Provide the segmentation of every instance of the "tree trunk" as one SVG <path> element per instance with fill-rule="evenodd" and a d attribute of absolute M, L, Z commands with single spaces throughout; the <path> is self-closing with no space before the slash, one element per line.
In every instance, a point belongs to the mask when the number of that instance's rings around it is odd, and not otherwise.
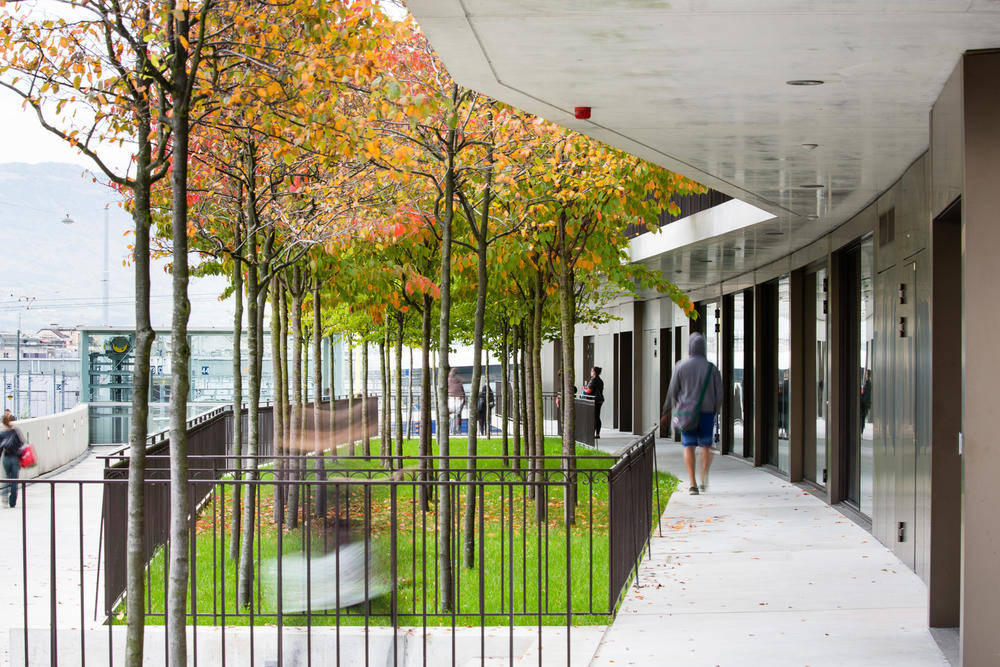
<path fill-rule="evenodd" d="M 478 451 L 478 404 L 482 379 L 482 367 L 483 335 L 488 284 L 487 260 L 491 170 L 487 170 L 484 196 L 477 238 L 476 254 L 477 260 L 477 295 L 474 316 L 472 381 L 470 395 L 468 441 L 467 478 L 464 535 L 464 562 L 467 569 L 475 566 L 475 542 L 477 491 L 475 482 Z M 490 158 L 493 154 L 488 150 Z"/>
<path fill-rule="evenodd" d="M 366 457 L 371 457 L 371 444 L 369 435 L 370 431 L 370 420 L 368 396 L 369 360 L 369 346 L 367 340 L 363 340 L 361 352 L 361 378 L 360 382 L 361 386 L 362 430 L 361 438 L 362 442 L 362 455 Z"/>
<path fill-rule="evenodd" d="M 402 356 L 404 325 L 404 320 L 401 312 L 396 312 L 396 319 L 397 327 L 395 345 L 395 394 L 396 398 L 395 415 L 395 430 L 396 450 L 395 454 L 399 459 L 396 465 L 402 467 L 403 445 L 403 416 L 402 409 L 403 405 L 402 396 Z"/>
<path fill-rule="evenodd" d="M 273 429 L 274 475 L 273 494 L 274 500 L 272 513 L 274 522 L 278 524 L 283 519 L 285 504 L 285 488 L 283 482 L 285 474 L 285 461 L 283 457 L 288 453 L 286 406 L 288 402 L 288 391 L 285 372 L 287 347 L 283 342 L 286 337 L 287 327 L 284 289 L 279 278 L 273 277 L 271 283 L 272 312 L 271 323 L 272 361 L 274 392 L 272 411 Z"/>
<path fill-rule="evenodd" d="M 354 387 L 354 352 L 352 342 L 352 336 L 349 332 L 346 336 L 345 345 L 348 369 L 348 454 L 353 457 L 356 453 L 355 442 L 355 430 L 354 407 L 355 394 Z"/>
<path fill-rule="evenodd" d="M 406 429 L 406 438 L 408 439 L 412 438 L 412 431 L 413 421 L 412 417 L 413 395 L 413 373 L 414 369 L 413 364 L 413 348 L 409 346 L 409 364 L 408 385 Z"/>
<path fill-rule="evenodd" d="M 430 360 L 431 342 L 431 335 L 432 297 L 424 293 L 423 300 L 421 337 L 421 360 L 422 366 L 420 396 L 421 414 L 419 434 L 420 478 L 420 504 L 422 511 L 430 511 L 429 503 L 432 490 L 428 483 L 429 479 L 432 433 L 432 415 L 431 364 Z"/>
<path fill-rule="evenodd" d="M 328 362 L 329 372 L 330 419 L 329 430 L 330 428 L 329 442 L 331 455 L 336 456 L 337 452 L 337 447 L 339 443 L 337 429 L 336 408 L 336 388 L 335 375 L 336 371 L 335 352 L 335 337 L 332 333 L 328 338 L 329 352 L 329 358 Z"/>
<path fill-rule="evenodd" d="M 542 306 L 543 292 L 541 272 L 536 275 L 532 342 L 533 402 L 536 426 L 535 433 L 535 439 L 533 447 L 535 480 L 539 483 L 536 493 L 536 517 L 539 522 L 545 521 L 547 517 L 547 487 L 543 484 L 544 478 L 543 458 L 545 454 L 544 437 L 544 418 L 541 364 L 542 330 Z"/>
<path fill-rule="evenodd" d="M 151 158 L 149 110 L 147 106 L 137 116 L 138 151 L 136 157 L 136 176 L 132 191 L 134 198 L 132 215 L 135 228 L 135 244 L 133 258 L 135 265 L 135 319 L 136 331 L 128 480 L 127 571 L 126 605 L 127 621 L 126 661 L 129 667 L 142 666 L 145 617 L 145 576 L 146 565 L 145 542 L 145 474 L 151 344 L 155 336 L 150 321 L 150 293 L 149 256 L 151 215 L 150 210 L 150 166 Z"/>
<path fill-rule="evenodd" d="M 503 466 L 507 468 L 510 464 L 509 455 L 509 431 L 508 426 L 510 391 L 509 382 L 510 378 L 509 339 L 510 328 L 509 323 L 505 318 L 502 325 L 502 335 L 500 361 L 501 365 L 501 390 L 500 394 L 501 436 Z"/>
<path fill-rule="evenodd" d="M 248 215 L 247 255 L 251 260 L 247 267 L 247 310 L 249 359 L 248 438 L 244 471 L 242 527 L 237 593 L 237 603 L 240 609 L 249 608 L 253 601 L 253 549 L 255 525 L 258 509 L 256 501 L 258 490 L 255 482 L 258 478 L 259 407 L 261 382 L 260 341 L 262 333 L 258 318 L 260 290 L 258 278 L 255 207 L 253 192 L 249 192 L 247 205 Z M 247 172 L 255 173 L 251 167 Z"/>
<path fill-rule="evenodd" d="M 525 435 L 523 452 L 524 460 L 524 466 L 528 472 L 528 479 L 533 481 L 533 472 L 535 436 L 535 415 L 533 407 L 534 385 L 533 358 L 529 351 L 531 347 L 529 334 L 533 331 L 533 315 L 528 318 L 527 326 L 522 328 L 522 413 L 525 419 Z M 529 498 L 534 498 L 534 486 L 529 484 L 528 491 Z"/>
<path fill-rule="evenodd" d="M 521 402 L 522 390 L 522 365 L 519 361 L 520 353 L 520 346 L 519 327 L 513 327 L 512 366 L 512 394 L 510 398 L 510 409 L 512 414 L 513 428 L 513 467 L 516 471 L 521 467 L 522 417 Z"/>
<path fill-rule="evenodd" d="M 232 273 L 234 305 L 233 362 L 233 441 L 232 458 L 227 466 L 232 468 L 234 481 L 238 480 L 243 446 L 243 431 L 242 408 L 243 401 L 242 380 L 242 347 L 243 293 L 242 263 L 234 257 Z M 234 483 L 232 490 L 232 503 L 229 551 L 231 560 L 236 560 L 239 554 L 241 511 L 240 485 Z M 234 247 L 240 247 L 240 222 L 234 224 Z"/>
<path fill-rule="evenodd" d="M 567 261 L 572 249 L 567 247 L 565 212 L 559 218 L 558 242 L 561 259 L 558 270 L 562 372 L 562 387 L 558 389 L 563 396 L 562 415 L 562 453 L 564 457 L 563 464 L 567 472 L 565 500 L 565 522 L 568 527 L 575 523 L 576 494 L 575 451 L 575 399 L 573 388 L 575 381 L 574 337 L 575 333 L 575 297 L 573 271 Z"/>
<path fill-rule="evenodd" d="M 386 353 L 388 345 L 389 335 L 388 317 L 387 316 L 383 334 L 383 338 L 379 343 L 378 347 L 380 370 L 380 384 L 382 396 L 379 418 L 380 425 L 379 432 L 379 454 L 383 466 L 387 466 L 391 443 L 391 437 L 389 423 L 391 399 L 391 394 L 389 390 L 390 382 L 386 360 Z"/>
<path fill-rule="evenodd" d="M 302 366 L 303 339 L 302 330 L 302 306 L 303 296 L 301 268 L 293 267 L 291 316 L 292 322 L 291 377 L 292 405 L 292 428 L 290 444 L 288 475 L 294 483 L 301 479 L 300 471 L 301 459 L 303 455 L 301 422 L 303 413 L 302 392 L 303 387 Z M 297 483 L 288 484 L 285 514 L 285 522 L 291 530 L 298 527 L 299 501 L 299 487 Z"/>
<path fill-rule="evenodd" d="M 313 431 L 316 477 L 318 482 L 314 509 L 316 516 L 324 516 L 326 512 L 325 460 L 323 456 L 324 447 L 322 443 L 321 426 L 322 394 L 322 324 L 319 280 L 315 280 L 312 292 L 313 310 L 313 326 L 312 330 L 313 352 Z M 331 398 L 331 416 L 333 403 Z"/>
<path fill-rule="evenodd" d="M 190 308 L 188 297 L 188 208 L 187 195 L 189 140 L 189 122 L 187 57 L 186 48 L 179 40 L 187 38 L 187 21 L 176 20 L 179 29 L 173 55 L 174 61 L 171 67 L 173 82 L 171 117 L 172 140 L 172 301 L 173 305 L 171 335 L 171 394 L 169 407 L 170 495 L 169 572 L 166 601 L 166 617 L 169 664 L 173 667 L 187 667 L 186 608 L 189 578 L 190 520 L 191 505 L 190 501 L 187 428 L 187 402 L 189 395 L 189 369 L 190 351 L 187 330 Z"/>
<path fill-rule="evenodd" d="M 440 219 L 441 239 L 439 342 L 438 413 L 437 429 L 440 461 L 438 477 L 442 485 L 439 497 L 439 530 L 438 535 L 439 587 L 442 611 L 446 613 L 455 611 L 454 572 L 452 554 L 453 489 L 448 484 L 450 477 L 450 442 L 448 391 L 450 336 L 452 225 L 454 211 L 455 173 L 455 152 L 456 132 L 453 125 L 447 132 L 446 145 L 446 167 L 444 189 L 444 211 Z M 458 86 L 452 85 L 453 107 L 458 105 Z"/>

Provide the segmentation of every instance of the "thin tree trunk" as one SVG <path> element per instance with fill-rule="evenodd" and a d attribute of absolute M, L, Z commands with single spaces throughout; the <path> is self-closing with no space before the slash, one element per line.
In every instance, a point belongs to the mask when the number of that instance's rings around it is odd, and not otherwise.
<path fill-rule="evenodd" d="M 409 364 L 408 385 L 406 431 L 406 438 L 408 439 L 412 438 L 412 431 L 413 421 L 412 417 L 413 395 L 413 373 L 414 369 L 413 364 L 413 348 L 409 346 Z"/>
<path fill-rule="evenodd" d="M 291 377 L 292 405 L 292 429 L 289 450 L 289 478 L 294 481 L 299 481 L 300 458 L 303 454 L 301 443 L 301 424 L 303 411 L 302 396 L 303 383 L 302 368 L 303 337 L 302 332 L 302 279 L 300 267 L 293 267 L 291 316 L 292 322 Z M 292 530 L 298 526 L 298 514 L 299 488 L 298 484 L 293 483 L 288 485 L 285 513 L 285 522 Z"/>
<path fill-rule="evenodd" d="M 437 428 L 440 462 L 438 477 L 442 485 L 439 500 L 438 558 L 439 562 L 439 591 L 442 612 L 455 611 L 454 571 L 452 553 L 453 490 L 448 485 L 450 477 L 450 439 L 448 399 L 448 388 L 450 336 L 451 279 L 452 225 L 454 210 L 455 182 L 455 150 L 456 132 L 453 125 L 447 132 L 446 145 L 446 165 L 444 189 L 444 211 L 440 220 L 441 236 L 440 305 L 439 334 L 438 420 Z M 453 107 L 458 105 L 458 86 L 453 84 L 452 91 Z"/>
<path fill-rule="evenodd" d="M 335 374 L 336 370 L 335 353 L 335 337 L 332 333 L 328 338 L 329 354 L 328 366 L 329 370 L 330 421 L 329 427 L 330 431 L 329 440 L 331 455 L 337 455 L 338 438 L 336 412 L 336 389 Z"/>
<path fill-rule="evenodd" d="M 429 475 L 432 437 L 432 395 L 431 384 L 432 376 L 430 356 L 431 352 L 431 333 L 432 297 L 426 293 L 423 298 L 421 337 L 421 362 L 422 366 L 420 396 L 421 414 L 419 434 L 420 478 L 420 503 L 422 511 L 430 511 L 429 502 L 432 490 L 429 485 Z"/>
<path fill-rule="evenodd" d="M 150 169 L 151 155 L 149 110 L 147 105 L 137 115 L 138 151 L 136 157 L 136 174 L 133 188 L 134 204 L 132 216 L 135 227 L 135 244 L 133 258 L 135 265 L 135 316 L 136 332 L 131 419 L 128 487 L 127 574 L 126 602 L 127 626 L 126 661 L 129 667 L 142 666 L 145 617 L 145 576 L 146 565 L 145 542 L 145 474 L 151 344 L 155 336 L 150 321 L 150 293 L 149 256 L 151 215 L 150 210 Z"/>
<path fill-rule="evenodd" d="M 490 201 L 490 188 L 492 169 L 486 171 L 486 180 L 480 220 L 476 235 L 477 279 L 477 295 L 474 316 L 472 381 L 470 393 L 470 401 L 468 439 L 467 479 L 464 530 L 464 562 L 467 569 L 475 566 L 475 542 L 477 491 L 475 484 L 478 450 L 478 425 L 479 413 L 478 409 L 482 371 L 483 335 L 488 284 L 487 256 Z M 492 151 L 488 149 L 488 159 L 492 161 Z"/>
<path fill-rule="evenodd" d="M 404 322 L 402 313 L 396 312 L 396 319 L 397 328 L 395 346 L 395 394 L 396 398 L 395 415 L 395 424 L 396 456 L 400 458 L 397 465 L 402 466 L 403 446 L 403 418 L 402 409 L 403 405 L 402 394 L 402 352 L 403 344 Z"/>
<path fill-rule="evenodd" d="M 535 497 L 536 518 L 540 523 L 547 519 L 547 488 L 542 482 L 544 481 L 543 458 L 545 454 L 544 441 L 544 414 L 543 407 L 541 363 L 542 329 L 542 297 L 543 289 L 540 271 L 536 275 L 532 342 L 533 404 L 535 419 L 535 440 L 533 445 L 534 463 L 534 478 L 538 485 Z"/>
<path fill-rule="evenodd" d="M 383 338 L 379 343 L 378 347 L 380 370 L 380 384 L 382 396 L 379 418 L 380 425 L 379 432 L 379 454 L 383 466 L 387 466 L 391 437 L 389 425 L 391 397 L 389 389 L 390 384 L 386 359 L 389 335 L 388 317 L 387 317 L 383 333 Z"/>
<path fill-rule="evenodd" d="M 322 324 L 319 280 L 315 280 L 312 292 L 313 308 L 313 329 L 312 333 L 313 349 L 313 430 L 316 477 L 318 482 L 314 509 L 316 516 L 325 516 L 326 510 L 325 461 L 323 455 L 324 448 L 322 444 L 321 425 L 322 395 Z M 331 398 L 331 416 L 333 403 Z"/>
<path fill-rule="evenodd" d="M 234 258 L 232 279 L 234 303 L 233 363 L 233 446 L 231 463 L 226 466 L 233 468 L 233 480 L 238 482 L 243 446 L 243 429 L 242 410 L 243 398 L 242 375 L 243 282 L 241 261 Z M 241 518 L 242 507 L 239 484 L 233 483 L 230 539 L 229 548 L 230 558 L 236 560 L 239 553 Z M 234 225 L 234 247 L 240 247 L 240 221 Z"/>
<path fill-rule="evenodd" d="M 362 435 L 362 455 L 366 457 L 371 457 L 370 426 L 370 420 L 368 396 L 369 387 L 368 383 L 369 377 L 369 346 L 367 340 L 363 340 L 361 354 L 361 381 Z"/>
<path fill-rule="evenodd" d="M 241 609 L 250 608 L 253 600 L 253 549 L 255 525 L 258 509 L 256 499 L 258 494 L 255 482 L 258 477 L 259 410 L 261 379 L 260 340 L 262 332 L 259 318 L 260 302 L 259 267 L 257 263 L 256 212 L 256 200 L 254 192 L 250 187 L 246 204 L 248 230 L 246 243 L 248 262 L 247 267 L 247 310 L 249 358 L 248 439 L 244 471 L 242 529 L 237 590 L 237 604 Z M 253 174 L 256 170 L 252 145 L 247 150 L 247 173 Z"/>
<path fill-rule="evenodd" d="M 349 456 L 355 456 L 356 451 L 354 407 L 355 394 L 354 387 L 354 351 L 352 343 L 352 336 L 349 332 L 346 337 L 346 344 L 348 371 L 348 452 Z"/>
<path fill-rule="evenodd" d="M 187 430 L 187 403 L 189 396 L 189 370 L 190 350 L 187 333 L 190 305 L 188 298 L 188 204 L 187 199 L 189 140 L 189 125 L 187 47 L 180 41 L 187 38 L 187 20 L 176 20 L 178 30 L 171 69 L 173 78 L 173 102 L 171 110 L 172 142 L 172 299 L 173 305 L 171 335 L 171 394 L 169 406 L 170 490 L 169 569 L 166 605 L 166 628 L 169 662 L 172 667 L 187 667 L 186 605 L 188 596 L 190 544 L 190 501 Z"/>
<path fill-rule="evenodd" d="M 533 463 L 535 436 L 535 417 L 532 400 L 534 394 L 533 385 L 534 376 L 532 356 L 529 352 L 530 348 L 529 335 L 533 328 L 530 315 L 527 324 L 522 327 L 521 336 L 522 410 L 522 415 L 525 421 L 525 436 L 523 446 L 524 467 L 528 472 L 528 478 L 532 480 L 533 472 Z M 529 484 L 528 491 L 529 498 L 534 498 L 534 486 Z"/>
<path fill-rule="evenodd" d="M 559 252 L 563 260 L 559 264 L 559 292 L 562 375 L 562 387 L 558 389 L 564 398 L 562 408 L 562 453 L 564 457 L 564 466 L 567 472 L 565 507 L 565 522 L 567 526 L 575 524 L 576 493 L 575 452 L 575 404 L 573 388 L 575 381 L 574 339 L 575 335 L 575 297 L 573 271 L 566 260 L 572 249 L 567 247 L 566 230 L 566 216 L 563 212 L 559 217 L 558 234 Z"/>
<path fill-rule="evenodd" d="M 516 471 L 521 467 L 522 417 L 521 405 L 522 385 L 521 374 L 522 366 L 519 362 L 520 348 L 519 327 L 513 327 L 512 364 L 512 394 L 510 398 L 510 409 L 512 414 L 513 426 L 513 467 Z"/>
<path fill-rule="evenodd" d="M 501 382 L 500 403 L 501 425 L 501 438 L 503 466 L 507 468 L 510 464 L 509 455 L 509 431 L 508 426 L 510 391 L 509 382 L 510 377 L 509 340 L 510 329 L 509 321 L 505 319 L 502 325 L 502 335 L 500 361 L 501 365 Z"/>
<path fill-rule="evenodd" d="M 285 502 L 285 491 L 284 480 L 286 463 L 284 457 L 288 452 L 286 406 L 288 402 L 288 391 L 285 374 L 287 345 L 282 344 L 286 337 L 287 327 L 284 289 L 280 280 L 275 276 L 271 282 L 272 313 L 271 324 L 272 358 L 274 393 L 272 412 L 274 449 L 274 474 L 273 495 L 274 499 L 272 512 L 274 524 L 280 524 L 284 516 Z"/>

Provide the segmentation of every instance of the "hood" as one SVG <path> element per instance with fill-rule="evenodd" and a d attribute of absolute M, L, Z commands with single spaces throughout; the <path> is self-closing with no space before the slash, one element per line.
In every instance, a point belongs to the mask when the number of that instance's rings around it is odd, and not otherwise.
<path fill-rule="evenodd" d="M 707 348 L 706 344 L 706 340 L 702 334 L 698 333 L 693 333 L 689 339 L 689 356 L 698 356 L 705 357 Z"/>

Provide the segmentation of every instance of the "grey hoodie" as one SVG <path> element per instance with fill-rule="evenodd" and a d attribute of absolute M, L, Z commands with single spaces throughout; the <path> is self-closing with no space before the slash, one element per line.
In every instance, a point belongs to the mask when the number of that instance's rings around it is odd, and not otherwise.
<path fill-rule="evenodd" d="M 689 340 L 689 358 L 681 362 L 675 367 L 661 412 L 664 416 L 671 411 L 676 403 L 689 399 L 692 404 L 696 403 L 707 374 L 709 363 L 706 357 L 706 339 L 699 333 L 693 333 Z M 721 373 L 716 367 L 706 389 L 701 408 L 701 412 L 719 412 L 722 404 L 723 392 Z"/>

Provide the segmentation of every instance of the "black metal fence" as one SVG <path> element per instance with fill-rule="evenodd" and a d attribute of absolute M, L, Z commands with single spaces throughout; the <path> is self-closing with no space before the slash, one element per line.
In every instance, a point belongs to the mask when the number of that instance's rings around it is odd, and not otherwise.
<path fill-rule="evenodd" d="M 300 456 L 260 456 L 260 479 L 245 482 L 236 475 L 237 458 L 214 452 L 190 455 L 192 509 L 187 650 L 197 664 L 485 664 L 508 663 L 569 664 L 573 656 L 592 655 L 649 540 L 658 505 L 652 434 L 636 442 L 619 458 L 579 455 L 571 468 L 559 456 L 512 460 L 481 458 L 470 472 L 467 457 L 452 457 L 445 472 L 440 459 L 313 456 L 293 476 L 267 466 L 267 459 L 304 459 Z M 50 541 L 31 540 L 22 531 L 21 577 L 24 631 L 11 643 L 11 663 L 119 664 L 124 650 L 124 609 L 118 576 L 109 569 L 124 563 L 124 533 L 105 530 L 103 541 L 92 527 L 122 521 L 126 505 L 108 498 L 123 498 L 127 480 L 117 472 L 100 481 L 47 481 L 28 484 L 19 507 L 23 522 L 49 522 Z M 163 630 L 169 544 L 151 539 L 146 581 L 146 658 L 153 664 L 168 659 Z M 250 500 L 255 518 L 255 549 L 247 605 L 237 604 L 240 589 L 237 562 L 230 553 L 234 488 Z M 167 453 L 151 451 L 147 458 L 147 499 L 168 497 Z M 193 426 L 189 443 L 231 438 L 222 412 Z M 169 526 L 169 505 L 158 501 L 147 504 L 147 525 Z M 292 522 L 287 512 L 273 512 L 276 498 L 287 504 L 291 487 L 299 489 Z M 101 549 L 122 555 L 104 559 L 106 571 L 101 573 Z"/>

